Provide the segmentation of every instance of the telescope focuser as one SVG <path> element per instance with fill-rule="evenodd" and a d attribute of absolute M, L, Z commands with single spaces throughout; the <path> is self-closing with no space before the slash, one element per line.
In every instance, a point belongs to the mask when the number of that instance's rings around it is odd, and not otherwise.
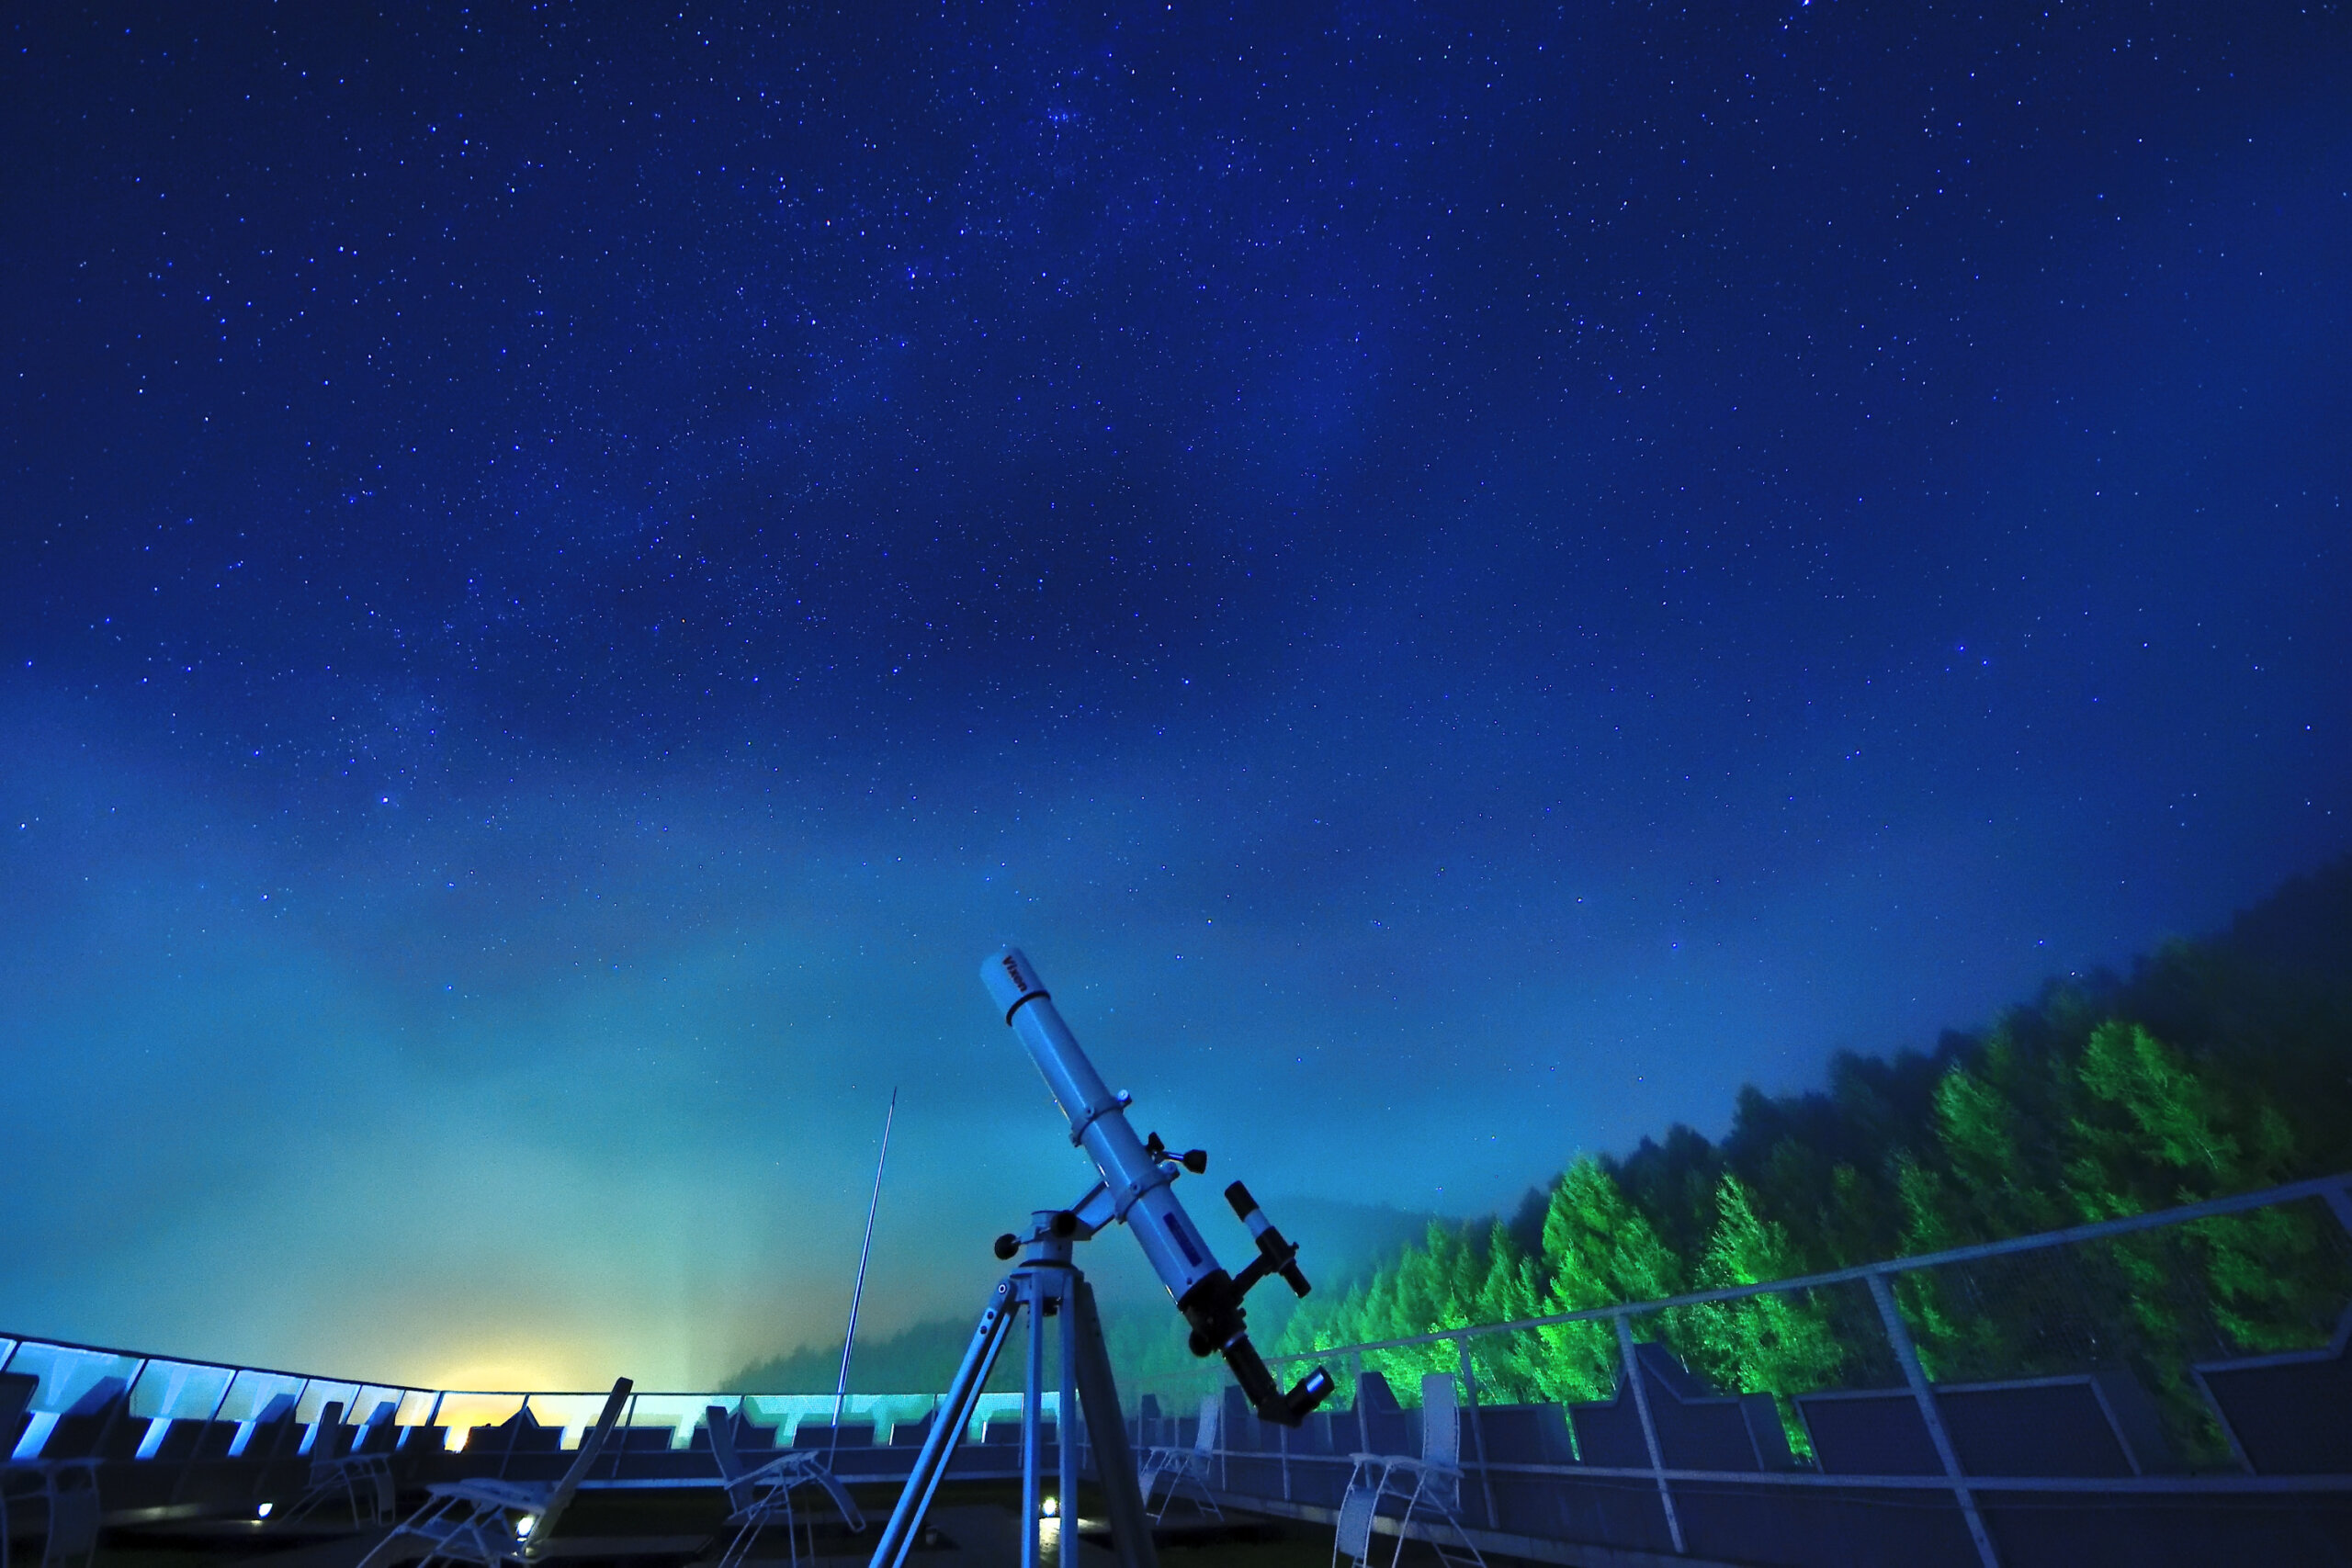
<path fill-rule="evenodd" d="M 1169 1149 L 1157 1132 L 1148 1134 L 1145 1151 L 1155 1160 L 1173 1160 L 1188 1172 L 1197 1175 L 1205 1173 L 1208 1158 L 1205 1150 L 1194 1149 L 1177 1153 Z"/>
<path fill-rule="evenodd" d="M 1177 1303 L 1191 1326 L 1189 1348 L 1195 1356 L 1222 1355 L 1261 1419 L 1295 1427 L 1330 1394 L 1334 1385 L 1328 1372 L 1318 1366 L 1284 1394 L 1248 1336 L 1242 1297 L 1267 1276 L 1279 1274 L 1299 1297 L 1306 1295 L 1312 1287 L 1296 1264 L 1297 1248 L 1272 1225 L 1244 1185 L 1237 1181 L 1226 1190 L 1227 1200 L 1252 1233 L 1261 1253 L 1236 1278 L 1218 1270 L 1204 1280 Z"/>

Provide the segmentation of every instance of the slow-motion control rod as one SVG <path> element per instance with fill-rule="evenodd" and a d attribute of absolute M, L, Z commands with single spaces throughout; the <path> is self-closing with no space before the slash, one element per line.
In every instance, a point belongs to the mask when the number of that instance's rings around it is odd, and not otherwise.
<path fill-rule="evenodd" d="M 1227 1189 L 1227 1199 L 1252 1231 L 1261 1252 L 1238 1280 L 1222 1268 L 1171 1188 L 1179 1170 L 1204 1170 L 1206 1157 L 1196 1150 L 1181 1156 L 1137 1135 L 1126 1119 L 1127 1095 L 1109 1092 L 1057 1012 L 1035 972 L 1019 950 L 1008 948 L 988 960 L 981 972 L 990 994 L 1038 1067 L 1069 1122 L 1071 1142 L 1086 1150 L 1101 1178 L 1100 1183 L 1071 1213 L 1076 1235 L 1088 1236 L 1114 1220 L 1127 1224 L 1190 1327 L 1194 1355 L 1221 1354 L 1261 1419 L 1295 1427 L 1332 1392 L 1332 1380 L 1318 1367 L 1284 1393 L 1249 1338 L 1242 1303 L 1246 1291 L 1270 1274 L 1278 1274 L 1301 1297 L 1310 1287 L 1296 1263 L 1296 1249 L 1271 1224 L 1240 1182 Z"/>

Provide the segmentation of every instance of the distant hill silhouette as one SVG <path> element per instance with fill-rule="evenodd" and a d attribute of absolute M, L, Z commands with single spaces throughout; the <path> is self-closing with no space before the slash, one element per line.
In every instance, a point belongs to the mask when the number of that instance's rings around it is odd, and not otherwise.
<path fill-rule="evenodd" d="M 1266 1202 L 1277 1224 L 1302 1247 L 1302 1261 L 1318 1291 L 1343 1292 L 1394 1259 L 1406 1244 L 1421 1240 L 1437 1214 L 1325 1198 L 1294 1197 Z M 852 1365 L 852 1389 L 863 1392 L 919 1392 L 943 1389 L 961 1360 L 974 1327 L 975 1314 L 920 1321 L 888 1337 L 861 1339 Z M 842 1348 L 836 1339 L 825 1345 L 807 1345 L 745 1367 L 721 1382 L 721 1391 L 767 1393 L 833 1392 Z M 1181 1346 L 1182 1325 L 1165 1306 L 1104 1303 L 1105 1335 L 1117 1346 L 1147 1347 L 1162 1340 Z M 1275 1285 L 1250 1297 L 1252 1328 L 1263 1337 L 1277 1332 L 1288 1315 L 1293 1297 Z M 989 1386 L 999 1389 L 1018 1388 L 1020 1381 L 1019 1357 L 1007 1355 Z"/>

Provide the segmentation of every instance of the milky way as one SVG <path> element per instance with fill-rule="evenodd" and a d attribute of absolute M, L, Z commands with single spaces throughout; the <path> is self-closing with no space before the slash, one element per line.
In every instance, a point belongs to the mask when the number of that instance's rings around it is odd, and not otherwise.
<path fill-rule="evenodd" d="M 1469 1214 L 1678 1118 L 1719 1132 L 1740 1084 L 1805 1088 L 1832 1050 L 1919 1047 L 2062 975 L 2203 928 L 2352 841 L 2346 491 L 2352 441 L 2352 28 L 2327 6 L 1859 6 L 1769 7 L 854 7 L 845 18 L 766 6 L 115 8 L 11 17 L 0 74 L 0 1201 L 28 1224 L 0 1281 L 0 1328 L 388 1376 L 686 1383 L 831 1329 L 846 1295 L 884 1099 L 902 1090 L 868 1321 L 885 1328 L 976 1300 L 994 1233 L 1084 1184 L 1050 1108 L 971 977 L 994 943 L 1022 942 L 1112 1079 L 1257 1190 Z"/>

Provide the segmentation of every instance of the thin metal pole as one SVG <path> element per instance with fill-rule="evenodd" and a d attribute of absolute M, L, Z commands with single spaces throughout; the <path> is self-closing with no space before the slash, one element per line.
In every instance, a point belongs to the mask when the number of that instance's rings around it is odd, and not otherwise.
<path fill-rule="evenodd" d="M 1371 1422 L 1364 1421 L 1364 1352 L 1356 1352 L 1348 1356 L 1348 1413 L 1355 1417 L 1355 1445 L 1363 1453 L 1374 1453 L 1371 1444 Z"/>
<path fill-rule="evenodd" d="M 1891 1343 L 1913 1394 L 1984 1568 L 1999 1568 L 1997 1555 L 1971 1489 L 1965 1480 L 1933 1394 L 1886 1278 L 1883 1272 L 1871 1272 L 1866 1277 Z"/>
<path fill-rule="evenodd" d="M 1469 1410 L 1469 1429 L 1476 1453 L 1487 1526 L 1490 1529 L 1498 1528 L 1495 1496 L 1483 1438 L 1483 1420 L 1477 1383 L 1470 1350 L 1470 1337 L 1465 1333 L 1457 1341 L 1459 1352 L 1459 1372 Z"/>
<path fill-rule="evenodd" d="M 829 1466 L 837 1451 L 839 1432 L 864 1281 L 866 1272 L 880 1189 L 895 1110 L 896 1089 L 894 1085 L 886 1113 L 886 1120 L 869 1206 L 838 1376 L 829 1449 Z"/>
<path fill-rule="evenodd" d="M 1662 1454 L 1646 1392 L 1645 1379 L 1642 1376 L 1628 1317 L 1621 1313 L 1614 1318 L 1621 1354 L 1621 1378 L 1630 1382 L 1649 1461 L 1675 1552 L 1681 1554 L 1686 1549 L 1676 1505 L 1665 1472 Z"/>

